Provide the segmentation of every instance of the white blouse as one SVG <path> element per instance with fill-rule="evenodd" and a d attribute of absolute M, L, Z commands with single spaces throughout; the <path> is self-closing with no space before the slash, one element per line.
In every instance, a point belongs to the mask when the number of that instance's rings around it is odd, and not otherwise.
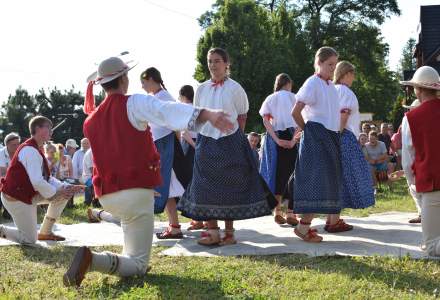
<path fill-rule="evenodd" d="M 306 105 L 302 112 L 303 117 L 305 122 L 309 121 L 318 122 L 328 129 L 336 132 L 340 131 L 340 119 L 339 98 L 338 93 L 332 81 L 326 81 L 320 78 L 316 75 L 313 75 L 306 80 L 296 95 L 296 100 L 305 104 Z"/>
<path fill-rule="evenodd" d="M 238 130 L 239 126 L 237 119 L 238 115 L 246 114 L 249 109 L 249 105 L 247 96 L 241 85 L 232 79 L 228 78 L 222 86 L 213 86 L 213 82 L 209 80 L 201 84 L 197 89 L 194 100 L 194 105 L 198 107 L 222 110 L 230 115 L 230 120 L 234 125 L 234 129 L 229 133 L 223 133 L 208 122 L 203 125 L 199 131 L 202 135 L 216 139 L 235 133 Z"/>
<path fill-rule="evenodd" d="M 159 140 L 160 139 L 170 134 L 173 131 L 164 126 L 160 126 L 154 123 L 150 123 L 151 132 L 152 132 L 153 141 Z M 176 101 L 169 92 L 163 89 L 157 93 L 153 96 L 162 101 L 169 101 L 176 102 Z"/>
<path fill-rule="evenodd" d="M 341 84 L 334 85 L 338 92 L 340 104 L 340 110 L 345 109 L 350 109 L 351 112 L 349 117 L 345 128 L 353 133 L 357 138 L 360 132 L 360 117 L 359 106 L 357 98 L 353 91 L 345 85 Z"/>
<path fill-rule="evenodd" d="M 415 175 L 412 167 L 414 163 L 415 159 L 415 149 L 413 145 L 411 132 L 408 120 L 406 116 L 404 116 L 402 122 L 402 127 L 401 131 L 402 135 L 402 169 L 404 170 L 407 181 L 409 187 L 416 191 L 415 184 Z"/>
<path fill-rule="evenodd" d="M 150 95 L 134 94 L 129 97 L 127 101 L 127 113 L 130 124 L 140 131 L 145 131 L 148 127 L 149 124 L 153 123 L 159 126 L 170 128 L 172 130 L 182 130 L 186 129 L 190 126 L 199 126 L 199 124 L 191 124 L 191 121 L 195 121 L 200 113 L 200 109 L 194 107 L 189 105 L 183 105 L 176 102 L 164 101 L 160 101 L 155 97 Z"/>
<path fill-rule="evenodd" d="M 291 127 L 296 128 L 297 126 L 291 114 L 291 112 L 294 106 L 296 101 L 295 94 L 291 92 L 284 90 L 280 90 L 268 96 L 264 101 L 260 109 L 259 114 L 263 117 L 266 115 L 270 115 L 271 119 L 270 121 L 272 126 L 275 131 L 284 130 Z"/>

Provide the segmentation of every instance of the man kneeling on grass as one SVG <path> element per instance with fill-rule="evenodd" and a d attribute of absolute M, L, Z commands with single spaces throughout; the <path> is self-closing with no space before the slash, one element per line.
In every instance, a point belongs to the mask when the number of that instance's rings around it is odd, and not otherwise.
<path fill-rule="evenodd" d="M 41 150 L 44 143 L 50 140 L 52 128 L 52 122 L 44 116 L 36 116 L 30 120 L 29 127 L 31 138 L 27 140 L 19 146 L 11 161 L 10 165 L 4 178 L 2 178 L 1 199 L 3 205 L 10 213 L 17 228 L 0 225 L 0 237 L 23 244 L 34 244 L 37 240 L 45 240 L 62 241 L 64 238 L 53 233 L 52 228 L 56 220 L 61 214 L 68 200 L 76 193 L 82 191 L 82 186 L 78 186 L 62 183 L 56 179 L 50 176 L 47 160 Z M 37 235 L 37 205 L 49 204 L 47 211 L 40 229 L 40 231 Z"/>

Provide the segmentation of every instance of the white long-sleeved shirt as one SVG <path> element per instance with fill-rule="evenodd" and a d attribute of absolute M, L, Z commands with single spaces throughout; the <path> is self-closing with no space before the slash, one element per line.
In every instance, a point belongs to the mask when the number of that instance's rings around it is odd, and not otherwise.
<path fill-rule="evenodd" d="M 51 176 L 47 182 L 43 176 L 43 159 L 38 151 L 34 147 L 28 146 L 24 146 L 20 151 L 18 155 L 18 159 L 25 169 L 27 173 L 34 190 L 38 192 L 42 197 L 46 198 L 50 198 L 55 195 L 56 192 L 66 185 L 55 178 Z"/>
<path fill-rule="evenodd" d="M 403 117 L 402 124 L 402 167 L 404 171 L 409 187 L 415 190 L 415 176 L 412 168 L 415 158 L 415 151 L 412 140 L 411 133 L 408 121 L 406 116 Z"/>
<path fill-rule="evenodd" d="M 82 175 L 83 171 L 83 159 L 86 151 L 82 148 L 80 149 L 74 153 L 72 161 L 73 173 L 73 178 L 76 179 L 80 179 Z"/>
<path fill-rule="evenodd" d="M 196 120 L 201 110 L 198 108 L 191 106 L 169 101 L 162 101 L 151 95 L 136 94 L 129 96 L 127 103 L 127 113 L 129 121 L 133 127 L 141 131 L 145 131 L 148 127 L 149 122 L 161 126 L 166 127 L 174 131 L 188 129 L 193 130 L 198 129 L 202 124 L 196 124 Z"/>
<path fill-rule="evenodd" d="M 93 168 L 93 155 L 91 149 L 89 149 L 85 154 L 83 159 L 83 163 L 82 182 L 84 183 L 88 182 L 86 181 L 92 178 Z"/>

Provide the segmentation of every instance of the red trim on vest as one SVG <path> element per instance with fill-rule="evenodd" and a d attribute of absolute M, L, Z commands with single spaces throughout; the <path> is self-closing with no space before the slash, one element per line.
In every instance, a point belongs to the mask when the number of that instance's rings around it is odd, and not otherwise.
<path fill-rule="evenodd" d="M 84 124 L 84 134 L 89 139 L 93 155 L 93 178 L 92 180 L 97 197 L 123 190 L 135 188 L 146 188 L 150 189 L 162 185 L 162 180 L 160 174 L 160 156 L 153 142 L 150 129 L 144 131 L 140 131 L 131 125 L 128 118 L 127 111 L 127 103 L 129 96 L 125 96 L 121 94 L 114 94 L 107 97 L 92 114 L 89 115 Z"/>
<path fill-rule="evenodd" d="M 9 166 L 5 177 L 1 181 L 2 184 L 1 191 L 9 196 L 21 201 L 27 204 L 32 204 L 32 198 L 38 194 L 38 192 L 34 190 L 26 170 L 22 164 L 18 159 L 18 155 L 22 148 L 27 146 L 34 147 L 39 153 L 43 159 L 43 176 L 47 181 L 50 177 L 50 173 L 47 160 L 42 152 L 39 148 L 37 143 L 32 137 L 20 145 L 14 155 Z"/>
<path fill-rule="evenodd" d="M 440 98 L 434 100 L 424 101 L 420 106 L 412 110 L 406 114 L 410 128 L 412 141 L 415 151 L 415 159 L 412 168 L 415 175 L 416 187 L 417 192 L 430 192 L 440 190 L 440 132 L 438 128 L 440 124 Z"/>

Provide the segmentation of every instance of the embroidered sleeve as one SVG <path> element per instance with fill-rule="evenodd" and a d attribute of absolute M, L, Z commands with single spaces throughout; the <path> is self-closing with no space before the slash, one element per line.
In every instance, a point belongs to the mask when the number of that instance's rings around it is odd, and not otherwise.
<path fill-rule="evenodd" d="M 187 127 L 189 131 L 197 131 L 198 128 L 203 124 L 197 121 L 198 118 L 201 112 L 201 109 L 199 108 L 194 108 L 193 114 L 192 115 L 188 123 L 188 125 Z"/>

